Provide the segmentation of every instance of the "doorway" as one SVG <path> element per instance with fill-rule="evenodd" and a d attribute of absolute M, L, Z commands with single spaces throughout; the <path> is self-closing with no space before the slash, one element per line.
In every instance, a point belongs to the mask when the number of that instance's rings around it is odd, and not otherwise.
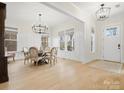
<path fill-rule="evenodd" d="M 121 33 L 120 26 L 109 26 L 105 27 L 105 28 L 103 32 L 103 59 L 109 61 L 121 62 Z"/>

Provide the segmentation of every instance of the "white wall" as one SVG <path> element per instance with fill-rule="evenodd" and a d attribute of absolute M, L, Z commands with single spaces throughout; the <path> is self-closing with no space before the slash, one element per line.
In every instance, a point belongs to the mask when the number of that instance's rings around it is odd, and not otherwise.
<path fill-rule="evenodd" d="M 84 46 L 83 46 L 85 51 L 84 52 L 83 59 L 84 57 L 83 62 L 86 63 L 96 59 L 101 59 L 102 57 L 102 36 L 101 32 L 103 31 L 104 26 L 109 25 L 115 25 L 119 24 L 121 28 L 121 34 L 122 32 L 121 36 L 122 34 L 121 38 L 122 36 L 121 43 L 122 41 L 121 48 L 122 48 L 121 55 L 121 59 L 124 64 L 124 42 L 123 44 L 124 40 L 124 30 L 123 32 L 124 26 L 124 18 L 123 20 L 124 13 L 118 13 L 117 15 L 113 16 L 111 16 L 108 20 L 100 22 L 97 22 L 93 17 L 92 19 L 92 15 L 88 15 L 88 11 L 86 14 L 84 11 L 82 11 L 78 8 L 74 6 L 72 5 L 74 4 L 68 3 L 46 3 L 44 4 L 56 10 L 61 12 L 74 18 L 84 22 Z M 96 42 L 96 49 L 95 53 L 91 53 L 90 49 L 91 43 L 90 45 L 91 39 L 91 34 L 90 34 L 92 26 L 93 27 L 95 28 Z M 80 44 L 79 45 L 80 47 Z"/>
<path fill-rule="evenodd" d="M 83 25 L 82 26 L 78 25 L 81 23 L 77 22 L 75 22 L 67 23 L 70 25 L 66 27 L 77 26 L 76 31 L 78 32 L 75 35 L 77 41 L 80 41 L 75 43 L 76 47 L 76 48 L 74 52 L 72 53 L 68 53 L 64 52 L 64 53 L 61 52 L 62 55 L 66 54 L 64 55 L 67 55 L 63 57 L 65 57 L 76 60 L 81 61 L 84 63 L 86 63 L 93 60 L 97 58 L 97 48 L 96 46 L 96 51 L 95 53 L 91 53 L 91 47 L 90 49 L 91 43 L 91 29 L 93 26 L 95 30 L 95 20 L 90 16 L 92 15 L 87 15 L 87 13 L 82 12 L 77 8 L 70 3 L 51 3 L 53 4 L 49 7 L 53 8 L 54 5 L 54 9 L 58 9 L 62 12 L 70 16 L 71 17 L 75 18 L 81 21 L 82 21 Z M 10 24 L 13 28 L 14 24 L 18 29 L 18 51 L 21 51 L 24 46 L 29 46 L 29 47 L 33 45 L 34 46 L 40 46 L 40 41 L 39 43 L 40 37 L 40 36 L 33 33 L 31 29 L 32 24 L 31 22 L 29 23 L 25 21 L 21 22 L 16 20 L 11 20 L 13 19 L 6 17 L 8 18 L 6 24 L 8 26 L 10 26 Z M 55 43 L 52 45 L 56 45 L 58 44 L 54 42 L 58 42 L 56 36 L 55 38 L 53 33 L 52 40 L 54 41 L 49 44 Z M 54 28 L 56 29 L 61 30 L 62 27 L 58 28 Z M 66 28 L 64 25 L 63 28 L 67 29 Z M 97 46 L 97 42 L 96 40 L 96 44 Z M 51 28 L 50 33 L 52 30 Z M 67 22 L 63 23 L 66 24 L 66 23 Z M 96 34 L 97 36 L 97 31 Z"/>
<path fill-rule="evenodd" d="M 124 14 L 123 13 L 121 14 L 119 14 L 108 19 L 108 20 L 100 22 L 97 22 L 97 26 L 98 38 L 99 38 L 98 41 L 98 58 L 100 59 L 104 58 L 102 56 L 103 54 L 102 49 L 103 51 L 102 47 L 103 49 L 102 45 L 103 47 L 102 38 L 102 33 L 105 27 L 105 26 L 109 26 L 116 25 L 120 26 L 121 32 L 121 38 L 122 36 L 121 41 L 121 50 L 122 48 L 121 53 L 121 60 L 123 64 L 124 62 L 124 51 L 123 53 L 124 49 L 124 18 L 123 20 Z"/>
<path fill-rule="evenodd" d="M 124 34 L 123 30 L 124 22 L 123 15 L 121 15 L 119 14 L 105 21 L 100 22 L 96 22 L 96 21 L 93 17 L 92 19 L 92 15 L 88 15 L 88 13 L 85 13 L 70 3 L 44 3 L 48 6 L 69 16 L 79 20 L 83 22 L 82 23 L 81 25 L 80 22 L 74 21 L 69 21 L 64 23 L 64 25 L 56 25 L 56 27 L 52 28 L 49 29 L 52 34 L 49 35 L 52 36 L 49 43 L 50 46 L 58 46 L 59 41 L 58 40 L 58 31 L 61 31 L 67 28 L 74 27 L 76 28 L 75 40 L 80 41 L 75 43 L 76 47 L 75 51 L 71 53 L 72 52 L 63 51 L 65 52 L 59 51 L 59 56 L 80 61 L 81 61 L 84 63 L 86 63 L 96 59 L 101 59 L 102 57 L 102 37 L 101 37 L 104 26 L 109 25 L 118 24 L 121 26 L 122 36 L 122 43 L 121 48 L 122 46 L 122 51 L 124 51 Z M 21 51 L 23 47 L 28 46 L 28 47 L 35 46 L 40 47 L 40 40 L 41 36 L 34 33 L 33 33 L 31 28 L 32 24 L 31 22 L 29 23 L 25 21 L 26 22 L 22 21 L 24 22 L 19 21 L 9 18 L 8 13 L 7 15 L 6 26 L 18 27 L 18 39 L 17 50 L 20 51 Z M 95 53 L 91 53 L 91 31 L 92 27 L 94 28 L 96 37 L 96 49 Z M 122 62 L 124 62 L 124 52 L 121 53 L 122 57 Z"/>
<path fill-rule="evenodd" d="M 91 43 L 90 45 L 91 41 L 91 35 L 90 31 L 91 33 L 91 28 L 94 27 L 96 35 L 96 38 L 97 36 L 96 27 L 96 21 L 93 17 L 92 19 L 92 15 L 88 15 L 88 11 L 86 14 L 84 11 L 82 11 L 78 8 L 73 5 L 74 4 L 68 3 L 43 3 L 49 7 L 54 9 L 67 15 L 74 18 L 75 19 L 79 20 L 83 22 L 84 22 L 84 29 L 83 27 L 84 31 L 84 35 L 83 38 L 80 39 L 84 39 L 84 40 L 83 46 L 81 44 L 83 43 L 78 43 L 80 44 L 76 45 L 82 47 L 83 51 L 84 50 L 82 55 L 81 53 L 78 55 L 82 56 L 81 59 L 82 63 L 86 63 L 95 60 L 93 59 L 98 59 L 98 55 L 97 55 L 98 53 L 98 49 L 97 51 L 98 47 L 97 49 L 98 41 L 97 42 L 98 38 L 97 38 L 96 39 L 96 49 L 95 53 L 91 53 L 91 48 L 90 50 Z"/>
<path fill-rule="evenodd" d="M 40 40 L 41 36 L 32 32 L 31 26 L 32 25 L 26 22 L 18 22 L 18 20 L 16 20 L 8 19 L 7 17 L 6 22 L 6 26 L 11 27 L 13 27 L 18 28 L 17 33 L 18 31 L 17 38 L 17 51 L 18 53 L 16 55 L 16 59 L 21 58 L 23 57 L 21 53 L 21 52 L 23 48 L 24 47 L 28 47 L 28 48 L 32 46 L 37 46 L 39 49 L 41 42 L 40 44 Z"/>
<path fill-rule="evenodd" d="M 83 61 L 84 57 L 83 59 L 84 55 L 83 57 L 84 53 L 84 23 L 79 22 L 75 20 L 71 20 L 69 21 L 68 21 L 62 24 L 59 24 L 54 27 L 53 26 L 52 33 L 52 46 L 55 46 L 60 47 L 59 43 L 60 37 L 58 36 L 58 32 L 62 31 L 66 31 L 67 29 L 74 28 L 74 33 L 75 47 L 74 45 L 75 50 L 73 51 L 67 51 L 67 47 L 66 47 L 67 45 L 66 44 L 68 43 L 65 43 L 65 50 L 62 50 L 58 49 L 58 57 L 63 58 L 65 58 L 79 61 Z M 66 42 L 66 40 L 64 41 Z"/>
<path fill-rule="evenodd" d="M 98 55 L 97 57 L 98 51 L 98 36 L 96 28 L 96 22 L 94 18 L 90 17 L 88 17 L 85 22 L 85 33 L 84 37 L 86 38 L 84 38 L 85 44 L 85 55 L 84 59 L 85 57 L 84 61 L 85 63 L 90 62 L 94 60 L 98 59 Z M 95 51 L 93 54 L 91 51 L 91 33 L 93 27 L 95 34 Z"/>
<path fill-rule="evenodd" d="M 13 27 L 18 28 L 17 33 L 18 31 L 17 38 L 17 48 L 16 59 L 20 59 L 23 58 L 23 54 L 21 52 L 23 48 L 24 47 L 28 47 L 29 48 L 33 46 L 38 48 L 39 49 L 41 45 L 41 35 L 39 34 L 37 34 L 32 31 L 32 26 L 31 28 L 32 24 L 33 23 L 29 23 L 25 21 L 21 21 L 23 22 L 16 20 L 12 19 L 8 17 L 7 17 L 5 25 L 9 27 Z M 49 47 L 50 45 L 51 41 L 50 43 L 49 41 Z"/>

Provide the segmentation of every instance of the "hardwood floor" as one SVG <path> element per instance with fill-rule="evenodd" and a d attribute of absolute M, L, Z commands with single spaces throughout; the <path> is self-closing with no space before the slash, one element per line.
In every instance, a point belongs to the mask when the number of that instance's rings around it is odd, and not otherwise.
<path fill-rule="evenodd" d="M 46 89 L 53 90 L 69 90 L 92 89 L 124 89 L 124 73 L 118 74 L 105 71 L 98 69 L 92 68 L 89 66 L 88 65 L 90 64 L 84 64 L 74 61 L 66 60 L 62 59 L 58 59 L 58 63 L 54 66 L 50 67 L 49 64 L 37 66 L 35 66 L 32 64 L 28 64 L 24 65 L 23 61 L 11 62 L 8 64 L 9 68 L 9 82 L 4 83 L 0 84 L 0 89 L 21 89 L 26 90 L 31 89 L 35 90 L 38 89 L 42 90 L 43 89 L 48 90 Z"/>

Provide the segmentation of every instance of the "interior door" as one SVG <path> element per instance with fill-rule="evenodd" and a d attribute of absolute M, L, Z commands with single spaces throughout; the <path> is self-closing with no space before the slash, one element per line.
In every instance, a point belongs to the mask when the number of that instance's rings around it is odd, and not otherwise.
<path fill-rule="evenodd" d="M 104 30 L 104 45 L 103 43 L 104 48 L 103 49 L 104 53 L 103 58 L 104 56 L 104 60 L 113 61 L 120 62 L 121 60 L 121 54 L 120 39 L 120 27 L 118 26 L 113 26 L 109 27 L 106 27 Z"/>

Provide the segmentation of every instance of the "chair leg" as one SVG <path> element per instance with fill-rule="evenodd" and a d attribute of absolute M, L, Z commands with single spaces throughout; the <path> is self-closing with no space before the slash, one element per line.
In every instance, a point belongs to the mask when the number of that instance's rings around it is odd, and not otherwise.
<path fill-rule="evenodd" d="M 57 59 L 55 57 L 54 59 L 54 63 L 57 63 Z"/>
<path fill-rule="evenodd" d="M 24 58 L 24 65 L 26 61 Z"/>
<path fill-rule="evenodd" d="M 15 63 L 15 57 L 13 55 L 13 60 Z"/>
<path fill-rule="evenodd" d="M 29 59 L 27 59 L 27 60 L 29 64 Z"/>
<path fill-rule="evenodd" d="M 33 63 L 32 59 L 31 62 L 32 63 Z"/>
<path fill-rule="evenodd" d="M 38 65 L 38 61 L 36 61 L 36 67 Z"/>
<path fill-rule="evenodd" d="M 50 58 L 49 63 L 50 61 L 50 68 L 52 65 L 52 60 Z"/>
<path fill-rule="evenodd" d="M 34 61 L 34 65 L 36 65 L 36 61 Z"/>
<path fill-rule="evenodd" d="M 53 60 L 54 60 L 54 66 L 56 62 L 56 61 L 55 57 Z"/>
<path fill-rule="evenodd" d="M 57 62 L 57 57 L 56 59 L 56 64 Z"/>
<path fill-rule="evenodd" d="M 50 59 L 45 59 L 45 60 L 47 63 L 48 65 L 50 63 L 49 60 Z"/>

